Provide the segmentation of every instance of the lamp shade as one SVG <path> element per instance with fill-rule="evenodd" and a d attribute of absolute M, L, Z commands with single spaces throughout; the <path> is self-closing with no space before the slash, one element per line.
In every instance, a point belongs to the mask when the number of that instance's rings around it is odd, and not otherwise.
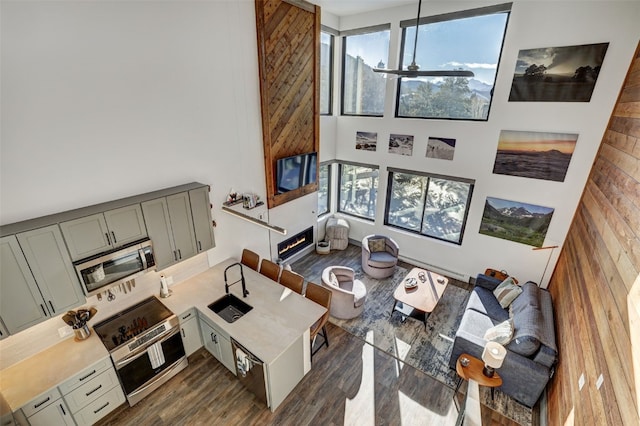
<path fill-rule="evenodd" d="M 486 366 L 496 369 L 501 367 L 506 356 L 506 350 L 503 346 L 496 342 L 490 341 L 485 345 L 482 355 L 482 359 Z"/>

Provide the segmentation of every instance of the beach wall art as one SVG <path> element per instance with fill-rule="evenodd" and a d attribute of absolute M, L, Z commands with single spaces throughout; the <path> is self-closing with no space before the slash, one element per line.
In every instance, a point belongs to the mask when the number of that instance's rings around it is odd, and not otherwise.
<path fill-rule="evenodd" d="M 590 44 L 558 47 L 536 48 L 519 51 L 515 72 L 508 101 L 580 102 L 589 102 L 599 75 L 609 43 Z"/>
<path fill-rule="evenodd" d="M 563 182 L 566 176 L 567 170 L 577 142 L 578 134 L 570 133 L 560 133 L 502 130 L 500 134 L 496 156 L 494 164 L 493 173 L 554 181 Z"/>
<path fill-rule="evenodd" d="M 377 147 L 377 132 L 372 132 L 356 131 L 356 149 L 359 150 L 376 151 Z"/>
<path fill-rule="evenodd" d="M 410 135 L 390 134 L 389 143 L 389 148 L 388 152 L 401 155 L 411 156 L 413 151 L 414 136 Z"/>
<path fill-rule="evenodd" d="M 554 210 L 553 208 L 534 205 L 516 201 L 511 201 L 487 196 L 479 233 L 536 247 L 542 247 Z"/>
<path fill-rule="evenodd" d="M 429 137 L 428 140 L 426 152 L 426 158 L 432 158 L 448 160 L 453 160 L 455 149 L 456 139 L 449 138 L 433 137 Z"/>

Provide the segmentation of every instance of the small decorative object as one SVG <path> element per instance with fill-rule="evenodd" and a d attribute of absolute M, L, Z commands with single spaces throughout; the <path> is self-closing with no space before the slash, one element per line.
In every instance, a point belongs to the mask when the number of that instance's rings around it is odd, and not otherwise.
<path fill-rule="evenodd" d="M 418 285 L 416 278 L 411 277 L 406 279 L 405 280 L 404 285 L 406 289 L 411 289 L 417 287 Z"/>
<path fill-rule="evenodd" d="M 317 244 L 316 248 L 316 252 L 319 254 L 329 254 L 330 252 L 330 242 L 328 241 L 319 241 Z"/>
<path fill-rule="evenodd" d="M 259 201 L 259 197 L 257 194 L 249 193 L 244 193 L 243 196 L 243 208 L 248 209 L 252 209 L 258 206 L 263 204 L 263 202 Z"/>
<path fill-rule="evenodd" d="M 470 361 L 468 358 L 464 357 L 462 359 L 461 357 L 460 363 L 463 367 L 467 367 L 469 365 Z"/>
<path fill-rule="evenodd" d="M 162 273 L 160 276 L 161 287 L 160 285 L 160 297 L 162 298 L 166 298 L 170 296 L 172 292 L 169 290 L 167 281 L 164 275 Z"/>
<path fill-rule="evenodd" d="M 228 206 L 230 206 L 243 202 L 243 198 L 235 191 L 231 188 L 229 195 L 228 193 L 227 199 L 223 204 L 223 205 Z"/>
<path fill-rule="evenodd" d="M 506 355 L 506 349 L 500 344 L 496 342 L 490 341 L 485 345 L 482 355 L 482 360 L 484 361 L 485 365 L 483 370 L 483 374 L 488 377 L 493 377 L 494 375 L 495 369 L 499 368 L 502 366 L 504 359 Z"/>
<path fill-rule="evenodd" d="M 88 321 L 95 316 L 98 310 L 94 307 L 88 308 L 90 309 L 81 308 L 76 311 L 69 311 L 62 316 L 62 320 L 74 330 L 75 340 L 79 341 L 87 339 L 90 335 L 91 331 L 87 325 Z"/>
<path fill-rule="evenodd" d="M 443 284 L 445 281 L 444 277 L 439 277 L 438 276 L 437 281 L 439 284 Z"/>

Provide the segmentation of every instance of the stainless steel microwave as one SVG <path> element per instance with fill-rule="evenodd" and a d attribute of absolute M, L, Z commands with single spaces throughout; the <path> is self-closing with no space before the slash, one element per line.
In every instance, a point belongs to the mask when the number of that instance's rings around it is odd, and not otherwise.
<path fill-rule="evenodd" d="M 86 296 L 91 296 L 125 281 L 130 280 L 150 270 L 155 269 L 155 261 L 152 243 L 148 238 L 133 243 L 118 249 L 93 256 L 89 258 L 74 262 L 75 268 Z"/>

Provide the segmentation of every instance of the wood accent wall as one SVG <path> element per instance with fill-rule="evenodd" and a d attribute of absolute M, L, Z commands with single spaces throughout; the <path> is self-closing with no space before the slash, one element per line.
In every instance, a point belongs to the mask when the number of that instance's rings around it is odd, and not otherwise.
<path fill-rule="evenodd" d="M 258 54 L 261 100 L 265 170 L 267 190 L 267 206 L 272 208 L 317 190 L 317 183 L 307 185 L 299 189 L 281 194 L 276 193 L 276 160 L 285 157 L 319 151 L 319 72 L 320 52 L 319 47 L 320 25 L 320 8 L 300 0 L 255 0 L 258 46 Z"/>
<path fill-rule="evenodd" d="M 549 286 L 554 302 L 559 353 L 558 368 L 549 388 L 547 417 L 549 425 L 639 425 L 640 360 L 640 318 L 640 43 L 639 45 L 601 144 L 599 151 Z M 583 372 L 586 379 L 583 389 L 578 391 L 578 379 Z M 605 378 L 601 388 L 597 389 L 596 384 L 601 372 Z"/>

